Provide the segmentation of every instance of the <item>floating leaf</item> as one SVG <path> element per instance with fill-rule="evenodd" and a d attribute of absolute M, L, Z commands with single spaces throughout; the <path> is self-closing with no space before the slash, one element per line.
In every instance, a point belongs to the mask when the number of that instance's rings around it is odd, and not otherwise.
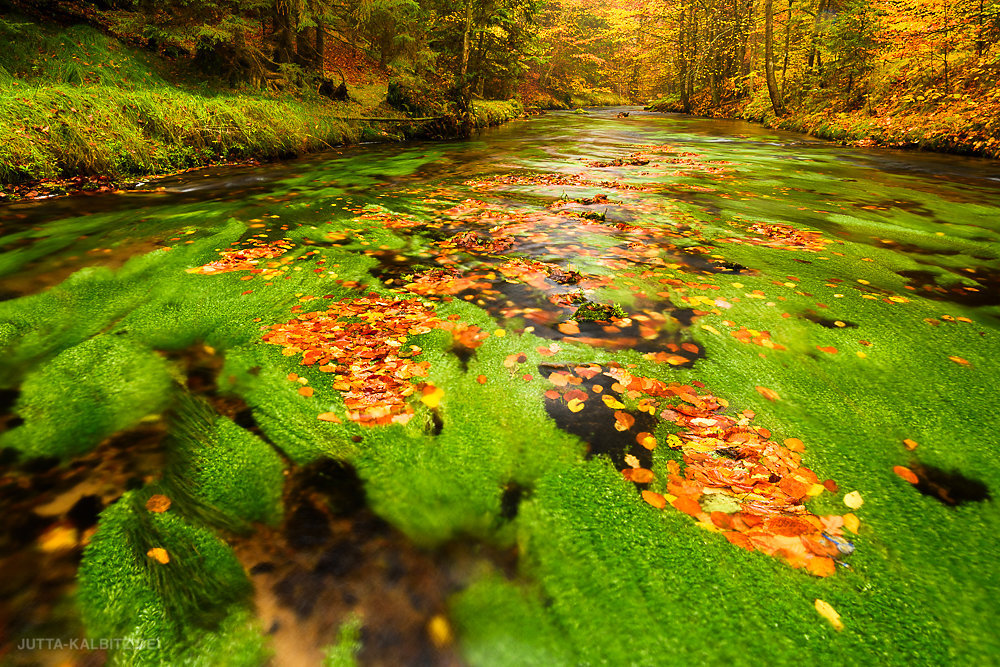
<path fill-rule="evenodd" d="M 655 449 L 657 445 L 657 441 L 654 436 L 647 432 L 642 432 L 636 435 L 636 442 L 640 445 L 649 450 Z"/>
<path fill-rule="evenodd" d="M 160 547 L 155 547 L 147 550 L 147 556 L 160 563 L 166 565 L 170 560 L 169 555 L 166 550 Z"/>
<path fill-rule="evenodd" d="M 765 387 L 759 386 L 755 386 L 756 390 L 765 398 L 771 401 L 775 401 L 780 400 L 779 394 L 771 389 Z"/>
<path fill-rule="evenodd" d="M 171 499 L 162 494 L 153 494 L 146 502 L 145 506 L 148 511 L 155 513 L 160 513 L 165 512 L 171 507 Z"/>
<path fill-rule="evenodd" d="M 649 504 L 658 509 L 662 509 L 666 507 L 667 502 L 665 497 L 658 493 L 652 492 L 644 489 L 641 493 L 642 499 Z"/>
<path fill-rule="evenodd" d="M 853 491 L 845 494 L 843 501 L 846 506 L 852 509 L 858 509 L 865 503 L 861 495 L 858 491 Z"/>
<path fill-rule="evenodd" d="M 840 631 L 844 629 L 840 616 L 830 604 L 820 599 L 816 599 L 814 605 L 817 612 L 826 619 L 828 620 L 835 630 Z"/>

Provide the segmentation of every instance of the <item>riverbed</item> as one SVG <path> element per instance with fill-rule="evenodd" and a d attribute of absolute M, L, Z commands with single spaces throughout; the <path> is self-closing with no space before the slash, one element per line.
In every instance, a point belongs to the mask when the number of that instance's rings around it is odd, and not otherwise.
<path fill-rule="evenodd" d="M 140 663 L 229 654 L 234 664 L 306 664 L 352 655 L 365 664 L 670 664 L 990 662 L 1000 651 L 993 628 L 1000 591 L 997 512 L 1000 343 L 1000 164 L 975 158 L 857 149 L 744 123 L 621 108 L 552 113 L 506 124 L 465 141 L 357 146 L 262 167 L 205 169 L 111 193 L 12 204 L 0 210 L 0 426 L 3 571 L 13 573 L 0 598 L 8 655 L 21 662 L 131 657 L 122 647 L 16 648 L 24 638 L 119 637 L 142 640 Z"/>

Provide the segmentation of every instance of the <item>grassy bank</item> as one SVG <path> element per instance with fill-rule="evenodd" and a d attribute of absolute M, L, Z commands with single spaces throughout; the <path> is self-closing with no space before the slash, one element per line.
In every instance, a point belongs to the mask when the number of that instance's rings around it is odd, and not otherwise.
<path fill-rule="evenodd" d="M 90 27 L 50 28 L 25 20 L 0 17 L 0 39 L 7 45 L 0 53 L 0 186 L 85 175 L 118 179 L 170 172 L 217 162 L 279 159 L 321 150 L 340 144 L 401 138 L 406 116 L 385 104 L 385 82 L 350 85 L 351 102 L 336 102 L 310 91 L 271 92 L 249 87 L 236 89 L 195 76 L 181 65 L 129 47 Z M 485 101 L 474 104 L 476 126 L 496 125 L 522 114 L 517 102 Z M 400 119 L 401 123 L 360 121 L 364 118 Z"/>

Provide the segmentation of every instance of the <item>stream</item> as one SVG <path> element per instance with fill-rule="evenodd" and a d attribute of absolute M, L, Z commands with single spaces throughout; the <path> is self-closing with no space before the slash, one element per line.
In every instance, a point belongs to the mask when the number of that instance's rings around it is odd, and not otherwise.
<path fill-rule="evenodd" d="M 575 516 L 590 501 L 628 508 L 621 515 L 671 506 L 728 538 L 703 548 L 725 561 L 756 550 L 790 565 L 776 575 L 755 560 L 747 577 L 775 577 L 799 568 L 819 577 L 855 575 L 848 555 L 865 550 L 863 575 L 937 599 L 914 620 L 895 602 L 885 602 L 884 636 L 913 622 L 943 628 L 926 639 L 946 646 L 964 612 L 948 603 L 950 586 L 971 586 L 978 575 L 941 556 L 924 533 L 925 521 L 966 537 L 940 551 L 989 549 L 1000 523 L 991 496 L 1000 480 L 996 376 L 1000 372 L 1000 163 L 960 156 L 852 148 L 742 122 L 645 112 L 636 106 L 552 112 L 484 131 L 470 140 L 347 147 L 278 164 L 209 168 L 140 183 L 128 191 L 11 204 L 0 209 L 0 655 L 11 650 L 17 664 L 53 663 L 76 652 L 23 652 L 10 648 L 25 636 L 143 636 L 129 597 L 171 620 L 155 626 L 158 638 L 206 627 L 245 650 L 267 635 L 281 664 L 311 664 L 359 631 L 363 664 L 461 664 L 527 618 L 491 619 L 493 575 L 513 590 L 523 579 L 544 588 L 533 612 L 564 628 L 574 583 L 592 568 L 545 544 L 551 533 L 568 543 L 606 532 L 584 511 L 570 529 L 551 517 Z M 142 579 L 100 535 L 122 532 L 144 546 L 173 545 L 175 525 L 137 518 L 148 499 L 171 495 L 189 530 L 222 535 L 228 557 L 253 583 L 253 612 L 190 621 L 166 582 Z M 780 507 L 785 516 L 822 515 L 826 547 L 798 554 L 751 521 L 736 521 L 774 499 L 764 491 L 750 510 L 734 483 L 692 495 L 686 486 L 717 474 L 692 471 L 709 462 L 748 460 L 744 442 L 729 431 L 753 432 L 763 445 L 795 460 L 788 471 L 771 470 L 762 478 L 784 489 L 786 476 L 810 468 L 801 504 Z M 643 572 L 653 606 L 685 578 L 626 555 L 618 572 Z M 831 648 L 814 637 L 816 655 L 849 661 L 876 659 L 879 639 Z M 565 479 L 600 479 L 585 502 L 558 490 Z M 178 390 L 211 409 L 179 424 Z M 613 648 L 579 649 L 572 660 L 617 662 Z M 870 500 L 870 516 L 834 494 L 857 488 Z M 97 593 L 93 581 L 127 580 L 132 594 Z M 193 491 L 162 471 L 185 470 Z M 664 402 L 674 394 L 692 405 L 686 412 Z M 892 553 L 907 553 L 905 573 L 895 569 Z M 977 599 L 983 605 L 999 584 L 982 587 Z"/>

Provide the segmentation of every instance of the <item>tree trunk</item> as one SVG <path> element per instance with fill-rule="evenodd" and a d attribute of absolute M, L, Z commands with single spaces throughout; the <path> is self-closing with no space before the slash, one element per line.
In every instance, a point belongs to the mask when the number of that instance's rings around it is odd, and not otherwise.
<path fill-rule="evenodd" d="M 321 74 L 325 71 L 325 27 L 321 22 L 317 21 L 317 26 L 315 30 L 315 53 L 319 70 L 320 70 Z"/>
<path fill-rule="evenodd" d="M 293 62 L 295 54 L 290 9 L 288 0 L 276 0 L 274 7 L 274 15 L 275 37 L 276 41 L 274 59 L 277 63 L 288 63 Z"/>
<path fill-rule="evenodd" d="M 777 86 L 774 69 L 773 38 L 773 0 L 765 0 L 764 4 L 765 36 L 765 74 L 768 91 L 773 110 L 776 116 L 782 116 L 784 112 L 782 101 Z"/>
<path fill-rule="evenodd" d="M 783 97 L 785 88 L 786 75 L 789 63 L 790 38 L 791 18 L 792 6 L 794 0 L 788 0 L 788 4 L 787 13 L 785 19 L 784 52 L 781 81 L 781 91 Z"/>
<path fill-rule="evenodd" d="M 467 78 L 469 58 L 470 58 L 471 44 L 472 10 L 472 0 L 466 0 L 465 7 L 465 18 L 463 36 L 463 46 L 462 50 L 460 74 L 461 78 L 460 86 L 467 99 L 467 93 L 469 88 Z"/>
<path fill-rule="evenodd" d="M 306 69 L 316 69 L 318 65 L 318 61 L 315 50 L 315 28 L 311 27 L 300 28 L 296 35 L 296 62 Z"/>
<path fill-rule="evenodd" d="M 815 63 L 816 69 L 821 69 L 821 59 L 819 49 L 820 28 L 822 15 L 826 11 L 827 0 L 819 0 L 816 11 L 813 28 L 812 41 L 808 62 L 809 69 L 813 69 Z"/>

